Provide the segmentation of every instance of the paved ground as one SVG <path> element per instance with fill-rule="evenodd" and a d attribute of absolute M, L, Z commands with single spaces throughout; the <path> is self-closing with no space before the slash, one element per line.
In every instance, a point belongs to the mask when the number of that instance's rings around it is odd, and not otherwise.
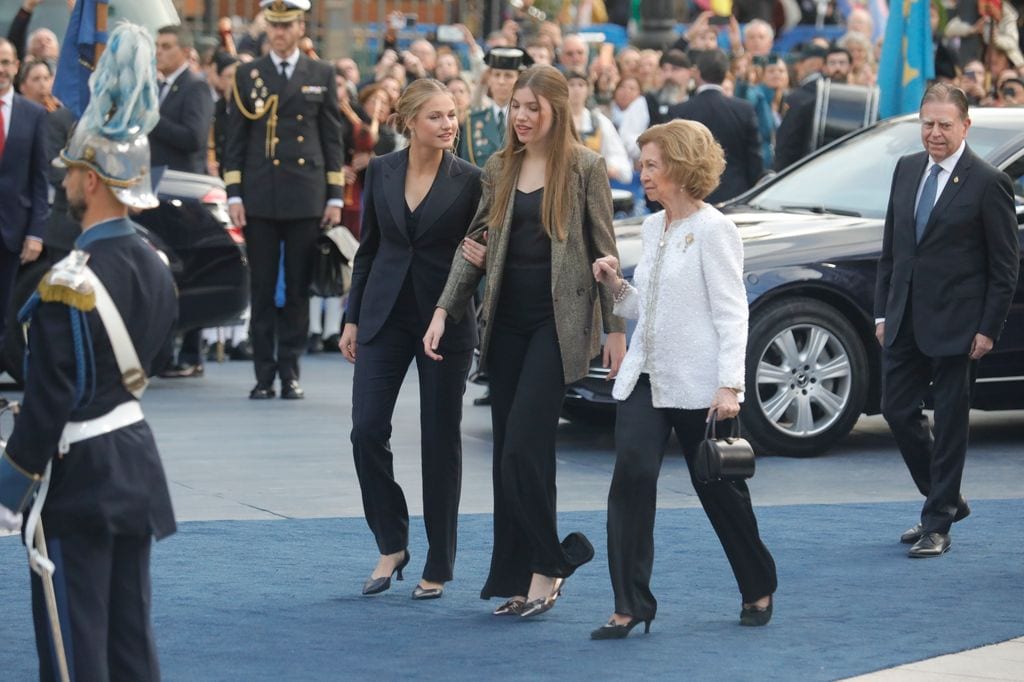
<path fill-rule="evenodd" d="M 204 379 L 156 380 L 143 401 L 162 452 L 179 521 L 362 516 L 361 504 L 349 447 L 352 368 L 335 353 L 306 359 L 303 369 L 307 401 L 247 401 L 246 396 L 253 383 L 250 365 L 243 363 L 210 364 Z M 810 459 L 763 458 L 751 486 L 755 506 L 919 500 L 881 417 L 865 417 L 841 446 L 824 456 Z M 965 473 L 964 491 L 968 498 L 1024 499 L 1024 411 L 972 414 L 972 446 Z M 559 432 L 558 478 L 559 508 L 564 511 L 604 509 L 614 461 L 612 430 L 562 422 Z M 918 663 L 866 677 L 871 680 L 968 678 L 1024 679 L 1024 640 Z M 470 405 L 482 389 L 470 385 L 465 400 L 463 513 L 485 513 L 491 511 L 491 435 L 489 410 Z M 397 407 L 392 443 L 396 456 L 396 476 L 406 491 L 411 514 L 421 514 L 416 377 L 411 371 Z M 659 489 L 659 508 L 691 507 L 699 504 L 690 487 L 681 456 L 667 457 Z M 892 541 L 916 519 L 897 518 L 892 520 Z M 968 519 L 957 532 L 970 532 Z"/>

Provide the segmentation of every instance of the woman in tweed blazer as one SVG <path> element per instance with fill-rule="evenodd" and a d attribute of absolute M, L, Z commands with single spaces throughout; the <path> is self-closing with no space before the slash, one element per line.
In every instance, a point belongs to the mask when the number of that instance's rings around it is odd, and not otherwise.
<path fill-rule="evenodd" d="M 650 587 L 654 552 L 653 535 L 658 475 L 671 431 L 675 431 L 691 471 L 695 454 L 710 419 L 730 419 L 738 416 L 743 389 L 748 312 L 743 279 L 743 248 L 735 223 L 702 200 L 717 186 L 725 163 L 723 151 L 706 127 L 694 121 L 677 120 L 650 128 L 637 139 L 641 149 L 641 177 L 648 199 L 661 203 L 666 210 L 649 216 L 643 224 L 643 253 L 631 284 L 619 277 L 617 260 L 606 256 L 595 260 L 594 275 L 614 294 L 617 313 L 638 320 L 632 343 L 612 393 L 617 400 L 616 439 L 617 459 L 610 490 L 607 527 L 609 563 L 616 609 L 608 623 L 592 632 L 592 639 L 623 638 L 641 621 L 647 630 L 658 606 Z M 700 482 L 693 478 L 694 488 L 729 560 L 742 596 L 740 624 L 757 626 L 769 623 L 777 580 L 774 560 L 761 540 L 745 481 Z M 727 423 L 718 427 L 728 433 Z"/>
<path fill-rule="evenodd" d="M 612 295 L 597 286 L 589 265 L 595 257 L 616 255 L 610 189 L 603 159 L 580 144 L 568 106 L 568 84 L 560 72 L 550 66 L 536 66 L 520 74 L 511 103 L 506 147 L 487 162 L 483 174 L 483 195 L 468 240 L 488 243 L 483 270 L 472 262 L 479 246 L 468 242 L 462 254 L 456 254 L 449 278 L 424 340 L 425 352 L 434 359 L 448 318 L 457 323 L 482 276 L 487 272 L 481 322 L 481 359 L 490 379 L 494 441 L 494 544 L 490 573 L 480 597 L 508 599 L 494 614 L 532 616 L 552 608 L 564 580 L 593 557 L 593 548 L 582 533 L 572 533 L 559 542 L 555 504 L 555 437 L 566 385 L 586 375 L 590 360 L 600 352 L 600 329 L 608 333 L 603 359 L 614 375 L 625 352 L 624 322 L 612 313 Z"/>

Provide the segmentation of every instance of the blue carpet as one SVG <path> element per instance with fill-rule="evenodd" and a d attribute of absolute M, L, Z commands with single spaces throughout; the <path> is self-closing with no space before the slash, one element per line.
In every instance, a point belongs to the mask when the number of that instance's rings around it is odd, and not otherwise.
<path fill-rule="evenodd" d="M 594 542 L 599 555 L 568 582 L 564 596 L 550 613 L 530 621 L 489 616 L 495 604 L 477 598 L 489 559 L 491 520 L 485 514 L 462 517 L 457 577 L 440 601 L 414 602 L 409 597 L 425 552 L 421 520 L 413 522 L 412 564 L 406 580 L 378 597 L 364 598 L 358 592 L 377 555 L 362 519 L 187 523 L 154 551 L 154 617 L 164 676 L 168 680 L 474 679 L 504 677 L 579 679 L 636 676 L 696 680 L 835 679 L 1024 635 L 1024 573 L 1019 530 L 1024 500 L 972 501 L 974 515 L 956 527 L 951 554 L 936 560 L 909 560 L 895 537 L 916 518 L 917 504 L 866 504 L 759 508 L 762 535 L 776 557 L 780 581 L 774 621 L 766 628 L 738 627 L 739 595 L 720 547 L 700 509 L 659 510 L 654 588 L 661 608 L 650 635 L 617 642 L 591 642 L 587 634 L 610 614 L 612 603 L 606 565 L 603 513 L 565 513 L 560 518 L 563 531 L 584 530 Z M 24 552 L 15 539 L 0 540 L 0 679 L 18 681 L 35 677 Z"/>

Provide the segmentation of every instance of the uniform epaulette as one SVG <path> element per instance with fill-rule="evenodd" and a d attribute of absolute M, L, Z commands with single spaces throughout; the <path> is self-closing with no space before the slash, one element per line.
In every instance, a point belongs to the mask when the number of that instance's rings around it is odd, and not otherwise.
<path fill-rule="evenodd" d="M 96 305 L 96 294 L 86 275 L 86 265 L 90 255 L 86 251 L 75 250 L 55 265 L 43 278 L 37 288 L 41 301 L 61 303 L 82 311 L 92 311 Z"/>

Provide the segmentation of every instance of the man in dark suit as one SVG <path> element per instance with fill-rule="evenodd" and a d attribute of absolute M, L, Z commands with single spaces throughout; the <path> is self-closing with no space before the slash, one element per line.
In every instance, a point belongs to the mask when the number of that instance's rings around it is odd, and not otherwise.
<path fill-rule="evenodd" d="M 206 162 L 210 127 L 212 122 L 214 104 L 208 85 L 190 70 L 188 56 L 193 43 L 191 35 L 180 26 L 168 26 L 159 29 L 156 42 L 157 67 L 160 78 L 158 84 L 160 95 L 160 120 L 149 136 L 153 166 L 165 166 L 170 169 L 206 175 Z"/>
<path fill-rule="evenodd" d="M 0 37 L 0 345 L 4 338 L 8 307 L 20 263 L 33 262 L 40 256 L 48 211 L 46 140 L 47 129 L 45 109 L 13 92 L 13 83 L 20 66 L 14 47 L 8 40 Z"/>
<path fill-rule="evenodd" d="M 811 136 L 814 119 L 814 107 L 817 97 L 818 82 L 822 77 L 828 50 L 812 43 L 804 47 L 799 61 L 796 65 L 798 84 L 785 98 L 783 118 L 776 133 L 775 157 L 774 170 L 782 170 L 810 153 Z"/>
<path fill-rule="evenodd" d="M 160 105 L 160 120 L 149 136 L 153 166 L 164 166 L 168 169 L 206 175 L 209 133 L 212 122 L 214 104 L 208 85 L 190 70 L 189 51 L 194 46 L 191 34 L 181 26 L 173 25 L 158 29 L 156 40 L 156 56 Z M 160 376 L 169 378 L 200 377 L 204 374 L 200 350 L 202 329 L 196 328 L 184 333 L 176 362 L 161 371 Z"/>
<path fill-rule="evenodd" d="M 224 163 L 224 178 L 229 198 L 229 210 L 233 224 L 243 226 L 251 269 L 251 332 L 257 384 L 250 394 L 251 399 L 273 399 L 275 375 L 281 379 L 281 398 L 298 400 L 304 396 L 299 383 L 299 356 L 305 351 L 309 322 L 309 284 L 313 253 L 319 225 L 332 226 L 340 223 L 344 184 L 342 170 L 344 152 L 333 68 L 326 62 L 314 61 L 301 54 L 298 44 L 305 31 L 304 12 L 310 8 L 309 0 L 262 0 L 271 53 L 237 69 L 232 95 L 234 102 Z M 280 313 L 275 306 L 275 294 L 283 245 L 285 300 Z"/>
<path fill-rule="evenodd" d="M 895 170 L 887 213 L 875 295 L 876 336 L 883 347 L 883 411 L 918 490 L 926 497 L 919 523 L 903 534 L 901 541 L 910 545 L 909 557 L 938 557 L 950 548 L 950 525 L 971 513 L 959 492 L 968 439 L 970 399 L 976 364 L 999 338 L 1015 291 L 1018 273 L 1018 241 L 1013 189 L 1009 177 L 974 154 L 965 141 L 970 123 L 966 96 L 961 89 L 941 82 L 927 89 L 920 110 L 924 151 L 900 158 Z M 935 416 L 934 434 L 921 408 L 931 385 Z"/>
<path fill-rule="evenodd" d="M 718 186 L 707 198 L 708 203 L 716 203 L 730 199 L 750 189 L 761 176 L 763 169 L 759 130 L 755 110 L 749 102 L 726 95 L 721 87 L 729 68 L 729 59 L 721 49 L 699 52 L 695 62 L 695 73 L 698 86 L 693 97 L 668 109 L 666 120 L 681 119 L 694 120 L 705 125 L 725 151 L 726 167 Z"/>

